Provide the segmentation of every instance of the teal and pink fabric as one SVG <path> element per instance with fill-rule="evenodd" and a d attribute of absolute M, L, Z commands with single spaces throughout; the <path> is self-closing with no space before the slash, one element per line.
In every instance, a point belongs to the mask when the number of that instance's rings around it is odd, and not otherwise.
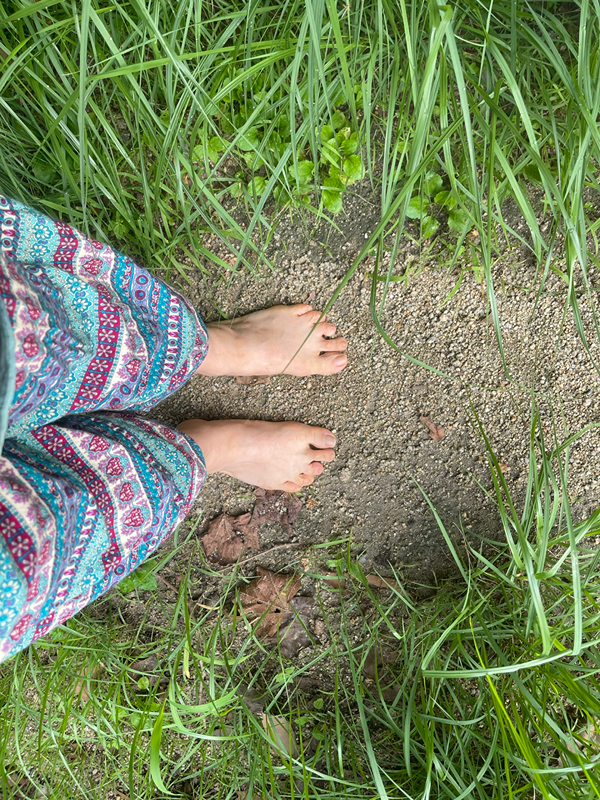
<path fill-rule="evenodd" d="M 4 438 L 0 461 L 0 662 L 61 624 L 137 567 L 186 516 L 205 479 L 205 463 L 200 449 L 185 434 L 142 415 L 192 377 L 207 352 L 208 338 L 204 325 L 187 301 L 121 253 L 10 199 L 0 196 L 0 301 L 3 316 L 0 400 L 7 394 L 5 425 L 0 414 L 0 444 Z"/>

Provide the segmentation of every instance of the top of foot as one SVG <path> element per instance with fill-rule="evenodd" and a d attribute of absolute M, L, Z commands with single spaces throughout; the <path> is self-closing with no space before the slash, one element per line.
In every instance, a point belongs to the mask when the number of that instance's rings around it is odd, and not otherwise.
<path fill-rule="evenodd" d="M 245 376 L 286 374 L 300 376 L 333 374 L 342 371 L 347 363 L 346 349 L 348 344 L 343 337 L 333 338 L 337 327 L 321 318 L 321 313 L 305 303 L 287 306 L 275 306 L 234 319 L 208 325 L 209 339 L 208 352 L 198 371 L 200 374 L 211 375 Z"/>

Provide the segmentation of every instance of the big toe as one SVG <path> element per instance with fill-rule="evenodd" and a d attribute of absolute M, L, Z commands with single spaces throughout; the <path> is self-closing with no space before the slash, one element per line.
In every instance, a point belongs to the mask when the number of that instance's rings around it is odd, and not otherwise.
<path fill-rule="evenodd" d="M 315 427 L 310 427 L 308 434 L 308 444 L 314 448 L 319 450 L 323 449 L 327 449 L 335 447 L 336 439 L 333 433 L 325 428 Z"/>

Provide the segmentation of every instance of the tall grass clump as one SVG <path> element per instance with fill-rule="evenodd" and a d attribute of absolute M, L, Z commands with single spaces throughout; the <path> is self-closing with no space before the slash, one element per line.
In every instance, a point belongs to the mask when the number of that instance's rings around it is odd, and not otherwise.
<path fill-rule="evenodd" d="M 569 441 L 550 447 L 534 415 L 527 487 L 520 499 L 511 496 L 498 461 L 490 450 L 491 485 L 496 497 L 506 538 L 469 547 L 432 513 L 457 563 L 459 579 L 446 582 L 430 600 L 416 602 L 399 580 L 388 590 L 374 590 L 349 551 L 326 553 L 337 561 L 340 586 L 334 589 L 317 568 L 311 572 L 329 640 L 325 647 L 314 641 L 302 659 L 293 661 L 258 639 L 231 605 L 240 576 L 233 572 L 216 608 L 189 609 L 194 570 L 182 576 L 178 596 L 150 637 L 123 624 L 113 612 L 100 621 L 84 613 L 0 668 L 0 780 L 6 799 L 36 789 L 51 798 L 103 798 L 111 790 L 132 798 L 400 798 L 449 800 L 530 797 L 566 800 L 597 797 L 600 790 L 600 694 L 599 673 L 600 614 L 598 584 L 600 513 L 575 521 L 567 490 Z M 147 613 L 162 600 L 153 595 Z"/>
<path fill-rule="evenodd" d="M 149 265 L 185 272 L 192 264 L 227 273 L 243 264 L 250 268 L 264 251 L 279 208 L 293 205 L 329 217 L 343 209 L 343 198 L 365 169 L 381 200 L 381 222 L 353 266 L 354 271 L 368 250 L 383 248 L 385 234 L 396 233 L 390 266 L 372 281 L 384 280 L 383 298 L 372 304 L 378 324 L 407 218 L 422 241 L 434 236 L 446 237 L 456 258 L 465 251 L 485 281 L 499 343 L 503 347 L 491 271 L 493 255 L 510 236 L 524 242 L 538 261 L 540 288 L 551 269 L 560 269 L 568 290 L 568 301 L 585 342 L 576 290 L 589 291 L 588 264 L 597 262 L 597 170 L 600 152 L 600 7 L 598 0 L 529 2 L 460 0 L 453 4 L 379 0 L 351 3 L 322 0 L 289 0 L 277 4 L 140 0 L 31 3 L 15 0 L 0 7 L 0 189 L 131 248 Z M 209 234 L 234 250 L 235 259 L 219 258 L 207 244 Z M 527 224 L 526 235 L 505 212 L 509 198 Z"/>

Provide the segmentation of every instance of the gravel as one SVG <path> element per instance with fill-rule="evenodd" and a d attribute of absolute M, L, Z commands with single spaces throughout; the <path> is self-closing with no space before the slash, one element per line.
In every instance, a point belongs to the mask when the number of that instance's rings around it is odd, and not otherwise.
<path fill-rule="evenodd" d="M 390 285 L 381 322 L 398 347 L 396 351 L 379 338 L 369 312 L 371 282 L 361 265 L 328 315 L 349 342 L 349 367 L 339 376 L 301 378 L 275 377 L 268 384 L 240 385 L 232 378 L 196 377 L 154 411 L 154 415 L 173 424 L 189 417 L 289 419 L 332 428 L 338 439 L 337 460 L 301 495 L 306 507 L 294 530 L 297 545 L 255 562 L 271 569 L 287 569 L 300 548 L 349 536 L 352 552 L 365 569 L 389 575 L 396 571 L 412 582 L 430 586 L 454 572 L 452 559 L 423 493 L 428 497 L 459 547 L 466 538 L 474 542 L 502 535 L 497 510 L 484 491 L 492 489 L 485 445 L 475 423 L 471 402 L 503 467 L 510 490 L 518 502 L 526 486 L 533 387 L 541 410 L 547 445 L 600 420 L 599 377 L 591 359 L 600 364 L 599 339 L 594 327 L 598 296 L 580 298 L 582 320 L 590 345 L 587 353 L 569 311 L 565 314 L 566 284 L 552 272 L 538 298 L 539 280 L 526 247 L 509 242 L 492 267 L 507 366 L 502 362 L 483 286 L 466 262 L 449 271 L 441 245 L 424 257 L 407 237 L 395 271 L 408 277 Z M 339 232 L 328 226 L 312 229 L 295 216 L 282 219 L 268 254 L 273 266 L 207 283 L 198 270 L 190 272 L 192 283 L 180 286 L 207 320 L 218 318 L 217 308 L 230 317 L 278 303 L 310 301 L 318 309 L 325 305 L 378 221 L 378 208 L 365 191 L 346 202 L 345 212 L 336 219 Z M 572 447 L 569 468 L 569 492 L 577 518 L 587 514 L 600 501 L 600 434 L 592 429 Z M 224 476 L 210 476 L 191 517 L 203 516 L 204 522 L 221 512 L 242 513 L 254 504 L 252 489 Z M 421 416 L 443 427 L 445 438 L 434 442 Z M 443 375 L 414 364 L 405 355 L 426 363 Z M 597 270 L 589 273 L 593 286 L 600 284 Z"/>

